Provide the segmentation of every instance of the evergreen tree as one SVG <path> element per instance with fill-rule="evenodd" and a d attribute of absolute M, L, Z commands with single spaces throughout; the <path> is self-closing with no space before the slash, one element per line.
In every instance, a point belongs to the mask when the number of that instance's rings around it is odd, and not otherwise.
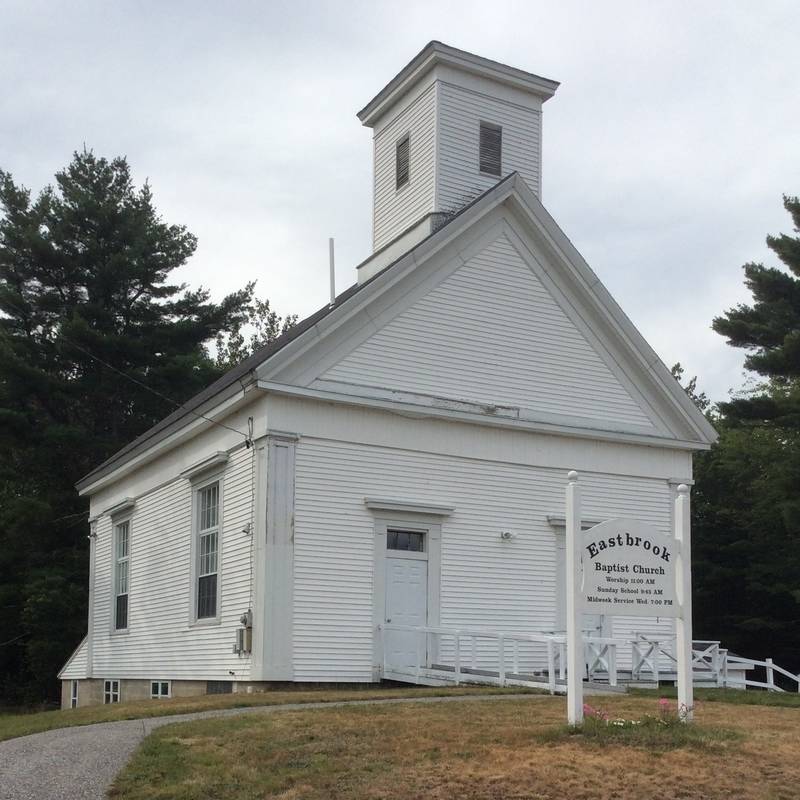
<path fill-rule="evenodd" d="M 745 362 L 746 368 L 764 377 L 767 381 L 752 392 L 721 405 L 729 419 L 773 421 L 779 425 L 800 428 L 800 235 L 767 236 L 767 244 L 787 269 L 749 263 L 744 266 L 745 282 L 753 296 L 753 305 L 741 304 L 713 320 L 713 329 L 727 338 L 730 345 L 748 350 Z M 784 196 L 784 206 L 792 218 L 795 234 L 800 233 L 800 198 Z"/>
<path fill-rule="evenodd" d="M 166 224 L 157 214 L 149 185 L 136 189 L 125 158 L 107 161 L 84 149 L 37 198 L 0 170 L 0 575 L 0 704 L 57 697 L 56 673 L 85 631 L 87 571 L 86 502 L 78 497 L 73 486 L 79 478 L 212 381 L 221 373 L 204 346 L 222 332 L 239 330 L 252 301 L 252 285 L 214 304 L 205 289 L 190 290 L 169 280 L 172 272 L 187 261 L 196 248 L 196 238 L 182 226 Z"/>
<path fill-rule="evenodd" d="M 753 296 L 753 305 L 740 304 L 713 321 L 714 330 L 727 337 L 730 345 L 748 350 L 745 365 L 765 380 L 721 405 L 713 420 L 721 436 L 711 450 L 695 457 L 696 486 L 693 492 L 693 541 L 695 632 L 699 638 L 722 639 L 731 649 L 754 658 L 771 657 L 796 672 L 800 669 L 800 452 L 800 236 L 767 237 L 767 244 L 789 271 L 752 263 L 745 265 L 745 281 Z M 792 217 L 796 233 L 800 233 L 800 200 L 785 196 L 783 204 Z"/>

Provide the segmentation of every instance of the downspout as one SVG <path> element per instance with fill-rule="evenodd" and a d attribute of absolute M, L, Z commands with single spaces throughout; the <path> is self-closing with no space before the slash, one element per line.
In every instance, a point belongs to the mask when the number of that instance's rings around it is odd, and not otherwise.
<path fill-rule="evenodd" d="M 88 679 L 94 677 L 93 656 L 94 622 L 94 606 L 95 565 L 96 557 L 97 525 L 97 519 L 90 519 L 90 532 L 88 536 L 90 545 L 89 556 L 89 587 L 87 632 L 86 643 L 86 675 Z"/>

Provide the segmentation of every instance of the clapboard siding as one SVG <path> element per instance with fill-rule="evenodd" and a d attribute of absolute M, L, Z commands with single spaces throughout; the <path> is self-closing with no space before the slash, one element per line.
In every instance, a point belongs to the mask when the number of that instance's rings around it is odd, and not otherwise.
<path fill-rule="evenodd" d="M 432 85 L 377 134 L 374 141 L 374 197 L 373 242 L 376 251 L 421 218 L 434 210 L 434 158 L 436 131 L 435 113 L 436 83 Z M 396 190 L 395 161 L 395 150 L 397 141 L 406 134 L 410 133 L 410 181 L 404 186 Z"/>
<path fill-rule="evenodd" d="M 191 595 L 191 483 L 180 478 L 138 499 L 131 520 L 129 627 L 128 633 L 111 634 L 112 554 L 112 521 L 106 516 L 98 520 L 95 570 L 94 675 L 98 677 L 197 679 L 231 680 L 230 669 L 241 679 L 248 677 L 249 660 L 231 653 L 239 617 L 248 607 L 250 591 L 250 558 L 252 539 L 242 532 L 251 517 L 252 480 L 252 449 L 242 448 L 232 454 L 223 474 L 223 494 L 220 584 L 221 624 L 189 626 Z"/>
<path fill-rule="evenodd" d="M 564 471 L 516 465 L 303 437 L 297 447 L 295 555 L 294 663 L 296 680 L 370 681 L 372 673 L 372 591 L 374 516 L 363 504 L 366 496 L 394 497 L 453 504 L 456 510 L 442 524 L 441 624 L 513 632 L 554 629 L 556 616 L 556 535 L 546 518 L 564 508 Z M 636 516 L 667 532 L 669 525 L 669 490 L 664 480 L 584 473 L 583 478 L 586 517 Z M 542 653 L 520 653 L 529 666 L 543 666 Z M 636 620 L 634 629 L 664 629 L 654 620 Z M 500 530 L 512 530 L 518 537 L 509 542 L 500 540 Z M 626 623 L 619 622 L 614 631 L 623 635 Z"/>
<path fill-rule="evenodd" d="M 540 193 L 541 125 L 541 112 L 446 83 L 439 82 L 439 139 L 437 181 L 438 210 L 447 211 L 455 210 L 498 182 L 498 176 L 482 174 L 479 169 L 479 127 L 482 120 L 502 127 L 501 176 L 517 171 L 538 197 Z"/>
<path fill-rule="evenodd" d="M 85 637 L 76 649 L 59 675 L 62 680 L 75 679 L 83 679 L 88 676 L 87 653 L 87 641 Z"/>
<path fill-rule="evenodd" d="M 328 380 L 382 387 L 481 403 L 516 406 L 534 411 L 582 418 L 624 427 L 630 424 L 651 427 L 653 423 L 519 255 L 507 237 L 503 235 L 372 336 L 321 377 Z"/>

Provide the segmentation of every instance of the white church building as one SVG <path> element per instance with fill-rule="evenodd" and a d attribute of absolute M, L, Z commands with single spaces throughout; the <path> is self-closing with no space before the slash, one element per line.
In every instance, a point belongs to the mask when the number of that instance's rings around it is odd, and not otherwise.
<path fill-rule="evenodd" d="M 358 113 L 374 137 L 373 253 L 357 267 L 357 283 L 284 336 L 249 358 L 82 479 L 77 488 L 90 502 L 89 632 L 61 672 L 64 706 L 263 688 L 274 682 L 365 683 L 391 678 L 424 684 L 481 678 L 544 684 L 555 680 L 564 621 L 564 501 L 567 471 L 579 470 L 586 526 L 613 517 L 634 517 L 670 534 L 676 486 L 692 483 L 692 453 L 709 447 L 717 435 L 541 203 L 542 108 L 558 88 L 557 82 L 432 41 Z M 630 642 L 643 635 L 668 652 L 674 624 L 670 619 L 598 616 L 585 618 L 586 637 L 619 643 L 618 665 L 635 671 Z"/>

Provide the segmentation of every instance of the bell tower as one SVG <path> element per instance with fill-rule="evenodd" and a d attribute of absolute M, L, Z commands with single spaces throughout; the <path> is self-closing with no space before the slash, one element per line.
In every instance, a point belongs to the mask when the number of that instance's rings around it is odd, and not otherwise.
<path fill-rule="evenodd" d="M 541 119 L 543 103 L 557 91 L 557 82 L 432 41 L 357 114 L 363 124 L 373 129 L 374 155 L 373 215 L 373 252 L 379 251 L 413 228 L 436 215 L 454 212 L 512 172 L 518 172 L 538 197 L 541 190 Z"/>

